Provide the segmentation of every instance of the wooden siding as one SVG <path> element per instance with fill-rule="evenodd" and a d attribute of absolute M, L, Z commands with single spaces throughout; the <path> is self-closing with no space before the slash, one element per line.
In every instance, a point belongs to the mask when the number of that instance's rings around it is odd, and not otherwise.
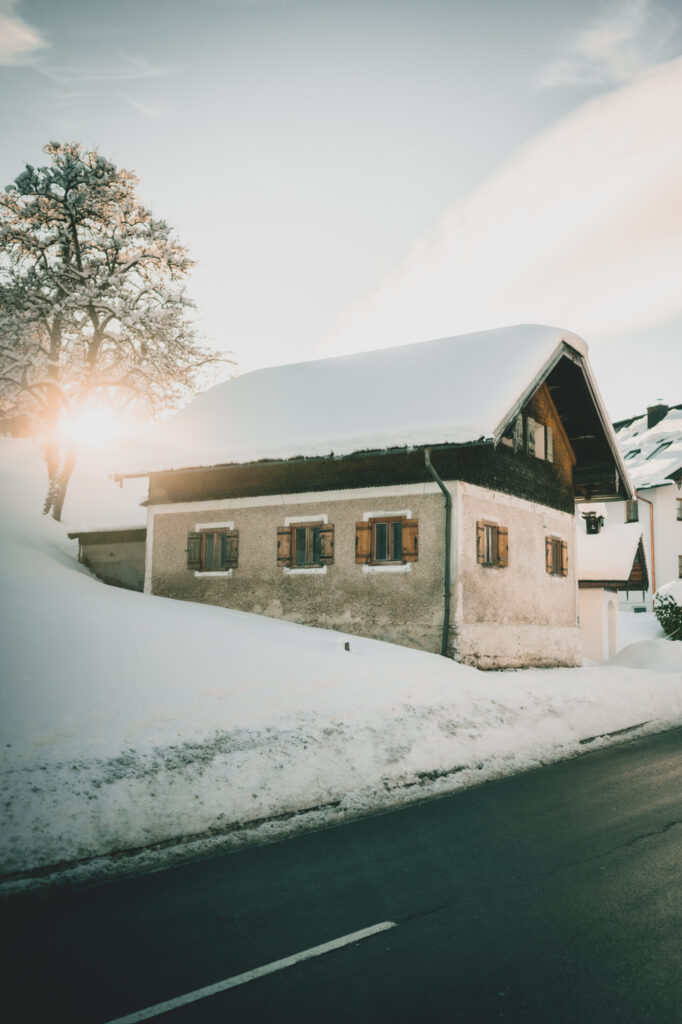
<path fill-rule="evenodd" d="M 149 504 L 158 504 L 322 491 L 433 482 L 425 467 L 423 450 L 396 452 L 363 454 L 341 458 L 322 458 L 270 463 L 261 463 L 151 474 Z M 433 464 L 444 480 L 460 480 L 506 493 L 563 511 L 573 512 L 574 497 L 563 454 L 553 464 L 521 452 L 516 454 L 506 445 L 481 444 L 473 446 L 432 447 Z"/>

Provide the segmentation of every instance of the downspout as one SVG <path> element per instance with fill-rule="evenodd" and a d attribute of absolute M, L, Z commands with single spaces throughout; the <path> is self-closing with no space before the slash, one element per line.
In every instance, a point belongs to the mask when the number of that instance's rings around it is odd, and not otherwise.
<path fill-rule="evenodd" d="M 652 598 L 656 591 L 655 568 L 654 535 L 654 513 L 653 502 L 648 499 L 641 497 L 637 490 L 635 490 L 635 495 L 638 501 L 641 500 L 646 502 L 650 507 L 650 524 L 651 546 L 651 554 L 652 588 Z"/>
<path fill-rule="evenodd" d="M 445 543 L 444 566 L 444 608 L 441 647 L 441 655 L 447 658 L 450 617 L 451 584 L 450 561 L 451 537 L 452 497 L 431 462 L 429 449 L 425 447 L 424 452 L 426 468 L 443 493 L 445 500 Z"/>

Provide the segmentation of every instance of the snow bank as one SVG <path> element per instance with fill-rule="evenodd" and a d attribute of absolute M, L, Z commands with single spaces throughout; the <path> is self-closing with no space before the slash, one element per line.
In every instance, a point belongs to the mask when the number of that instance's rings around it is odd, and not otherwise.
<path fill-rule="evenodd" d="M 121 851 L 158 849 L 193 842 L 193 852 L 230 841 L 258 840 L 452 790 L 577 753 L 608 740 L 604 734 L 641 725 L 653 731 L 682 722 L 682 644 L 659 641 L 649 650 L 622 653 L 620 662 L 591 668 L 485 673 L 422 652 L 241 613 L 127 592 L 101 584 L 75 563 L 75 545 L 65 540 L 65 529 L 35 513 L 42 493 L 42 471 L 33 451 L 20 441 L 0 445 L 0 563 L 2 570 L 0 645 L 3 652 L 2 718 L 0 724 L 3 824 L 0 834 L 0 871 L 8 888 L 29 872 L 44 872 L 55 865 L 83 861 L 101 871 L 119 863 Z"/>
<path fill-rule="evenodd" d="M 672 597 L 678 605 L 682 606 L 682 578 L 663 585 L 656 592 L 656 598 L 668 595 Z"/>

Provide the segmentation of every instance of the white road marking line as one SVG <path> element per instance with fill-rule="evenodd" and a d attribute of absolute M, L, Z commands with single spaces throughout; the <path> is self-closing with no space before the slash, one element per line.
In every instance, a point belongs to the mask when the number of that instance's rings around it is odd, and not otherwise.
<path fill-rule="evenodd" d="M 175 998 L 110 1021 L 106 1024 L 134 1024 L 160 1015 L 164 1013 L 247 983 L 272 973 L 285 969 L 308 959 L 316 957 L 390 929 L 396 927 L 396 923 L 388 921 L 380 923 L 284 958 Z"/>

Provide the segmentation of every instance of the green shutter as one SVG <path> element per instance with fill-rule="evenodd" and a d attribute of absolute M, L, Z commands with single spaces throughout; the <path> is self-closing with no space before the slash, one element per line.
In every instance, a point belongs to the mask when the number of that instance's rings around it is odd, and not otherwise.
<path fill-rule="evenodd" d="M 202 537 L 201 533 L 189 533 L 187 539 L 187 545 L 186 549 L 187 559 L 187 568 L 194 570 L 201 570 L 201 547 Z"/>

